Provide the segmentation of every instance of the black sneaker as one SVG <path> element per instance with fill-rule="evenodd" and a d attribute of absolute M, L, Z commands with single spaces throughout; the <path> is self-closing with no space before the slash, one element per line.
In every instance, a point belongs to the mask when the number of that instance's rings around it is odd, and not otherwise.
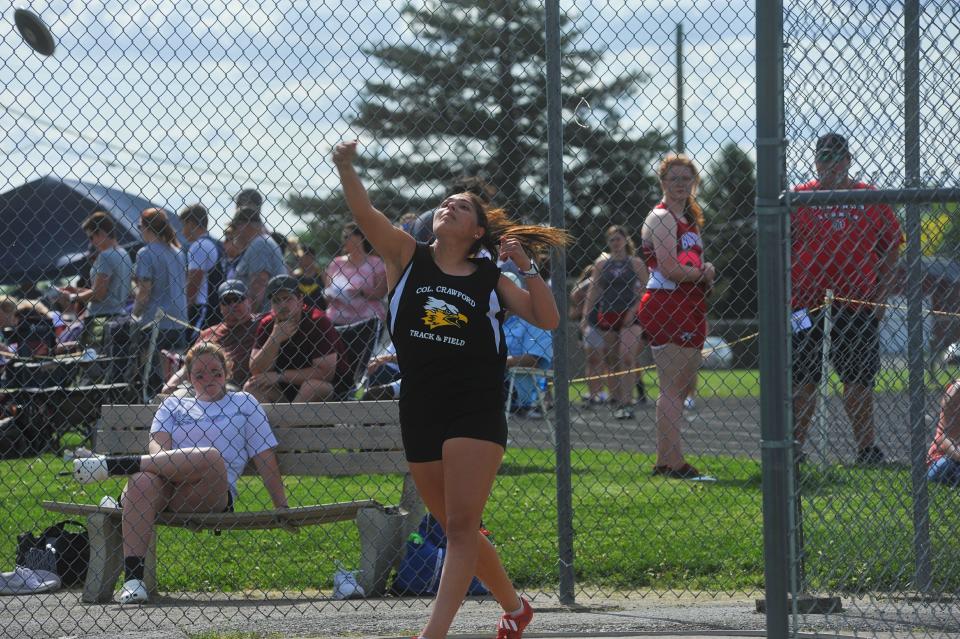
<path fill-rule="evenodd" d="M 875 445 L 871 445 L 859 450 L 857 454 L 855 464 L 865 466 L 877 466 L 882 465 L 885 461 L 885 456 L 882 450 Z"/>
<path fill-rule="evenodd" d="M 680 479 L 687 480 L 696 478 L 701 476 L 700 472 L 690 464 L 686 463 L 682 467 L 675 469 L 668 466 L 654 466 L 652 476 L 661 476 L 672 479 Z"/>
<path fill-rule="evenodd" d="M 620 406 L 614 410 L 613 415 L 615 419 L 620 420 L 626 420 L 633 419 L 635 416 L 634 410 L 628 406 Z"/>

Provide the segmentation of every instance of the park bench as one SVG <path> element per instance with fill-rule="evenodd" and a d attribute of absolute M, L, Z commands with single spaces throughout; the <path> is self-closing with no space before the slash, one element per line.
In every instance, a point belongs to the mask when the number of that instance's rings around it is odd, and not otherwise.
<path fill-rule="evenodd" d="M 278 440 L 277 454 L 282 474 L 289 489 L 292 476 L 339 476 L 369 474 L 403 475 L 400 504 L 387 506 L 373 499 L 293 507 L 289 509 L 226 513 L 160 513 L 156 520 L 158 535 L 161 527 L 182 527 L 196 532 L 265 529 L 295 530 L 301 527 L 355 519 L 361 544 L 358 581 L 368 596 L 383 595 L 390 572 L 398 564 L 406 536 L 415 529 L 424 510 L 404 460 L 399 427 L 399 413 L 396 401 L 263 405 Z M 90 539 L 90 560 L 82 598 L 87 603 L 110 601 L 122 569 L 121 509 L 85 504 L 43 501 L 44 509 L 65 515 L 85 517 Z M 120 404 L 103 406 L 94 441 L 94 452 L 106 454 L 142 454 L 148 449 L 149 429 L 157 405 Z M 147 555 L 145 581 L 151 594 L 156 593 L 156 534 Z M 244 474 L 255 474 L 251 463 Z"/>

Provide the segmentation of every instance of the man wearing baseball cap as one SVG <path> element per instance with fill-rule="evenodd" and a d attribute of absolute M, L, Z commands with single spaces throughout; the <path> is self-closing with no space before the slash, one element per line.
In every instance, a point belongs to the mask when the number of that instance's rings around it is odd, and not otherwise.
<path fill-rule="evenodd" d="M 238 280 L 227 280 L 218 287 L 219 313 L 223 318 L 221 322 L 205 329 L 201 332 L 195 344 L 210 342 L 218 344 L 223 348 L 231 363 L 231 371 L 228 382 L 238 390 L 242 388 L 250 376 L 249 363 L 255 340 L 258 323 L 251 309 L 251 301 L 247 294 L 247 288 L 243 282 Z M 168 379 L 161 393 L 170 395 L 186 382 L 186 370 L 182 367 Z"/>
<path fill-rule="evenodd" d="M 277 275 L 267 282 L 265 297 L 270 303 L 271 311 L 260 320 L 250 361 L 251 377 L 244 388 L 262 402 L 306 402 L 327 400 L 342 392 L 348 383 L 347 376 L 350 369 L 344 356 L 345 347 L 332 323 L 319 308 L 304 305 L 297 279 L 289 275 Z"/>
<path fill-rule="evenodd" d="M 879 328 L 903 238 L 899 222 L 889 205 L 800 206 L 791 216 L 792 264 L 793 387 L 794 393 L 795 437 L 800 445 L 805 441 L 816 403 L 816 390 L 821 378 L 821 356 L 824 337 L 824 298 L 827 290 L 832 290 L 835 298 L 831 311 L 832 322 L 830 360 L 844 385 L 843 404 L 851 424 L 857 449 L 856 464 L 878 465 L 884 462 L 884 454 L 876 444 L 873 389 L 880 368 L 879 345 Z M 818 178 L 796 187 L 794 191 L 874 189 L 870 184 L 850 178 L 849 171 L 852 159 L 847 139 L 839 133 L 830 132 L 817 138 L 815 149 L 815 166 Z"/>

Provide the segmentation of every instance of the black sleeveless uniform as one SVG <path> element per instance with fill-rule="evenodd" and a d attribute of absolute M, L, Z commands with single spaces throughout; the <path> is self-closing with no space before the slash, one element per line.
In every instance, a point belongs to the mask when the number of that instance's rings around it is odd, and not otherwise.
<path fill-rule="evenodd" d="M 500 276 L 500 269 L 490 259 L 471 259 L 478 269 L 469 276 L 446 275 L 435 263 L 429 245 L 418 243 L 413 256 L 396 286 L 388 295 L 388 324 L 402 375 L 399 402 L 402 436 L 407 460 L 411 462 L 439 461 L 444 441 L 458 436 L 491 441 L 506 447 L 507 429 L 504 413 L 506 345 L 502 328 L 503 306 L 495 288 Z"/>

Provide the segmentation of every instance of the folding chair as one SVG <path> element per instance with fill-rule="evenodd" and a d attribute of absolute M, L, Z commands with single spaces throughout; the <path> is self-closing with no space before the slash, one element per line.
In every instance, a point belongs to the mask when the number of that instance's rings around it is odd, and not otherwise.
<path fill-rule="evenodd" d="M 377 316 L 369 319 L 335 327 L 347 347 L 345 355 L 350 365 L 350 372 L 345 376 L 343 388 L 336 399 L 342 401 L 353 399 L 359 386 L 358 382 L 363 378 L 368 363 L 381 334 L 381 321 Z"/>
<path fill-rule="evenodd" d="M 133 400 L 137 390 L 137 380 L 141 378 L 139 369 L 142 337 L 140 327 L 132 317 L 122 317 L 108 321 L 104 329 L 103 344 L 104 354 L 107 361 L 100 383 L 109 384 L 128 384 L 128 390 L 122 394 Z"/>
<path fill-rule="evenodd" d="M 519 377 L 528 377 L 532 378 L 538 406 L 548 427 L 551 443 L 555 444 L 555 433 L 546 401 L 547 397 L 546 390 L 540 387 L 539 378 L 553 379 L 554 374 L 552 370 L 532 367 L 511 367 L 507 369 L 508 387 L 507 399 L 505 405 L 505 416 L 509 420 L 512 408 L 515 381 Z"/>

